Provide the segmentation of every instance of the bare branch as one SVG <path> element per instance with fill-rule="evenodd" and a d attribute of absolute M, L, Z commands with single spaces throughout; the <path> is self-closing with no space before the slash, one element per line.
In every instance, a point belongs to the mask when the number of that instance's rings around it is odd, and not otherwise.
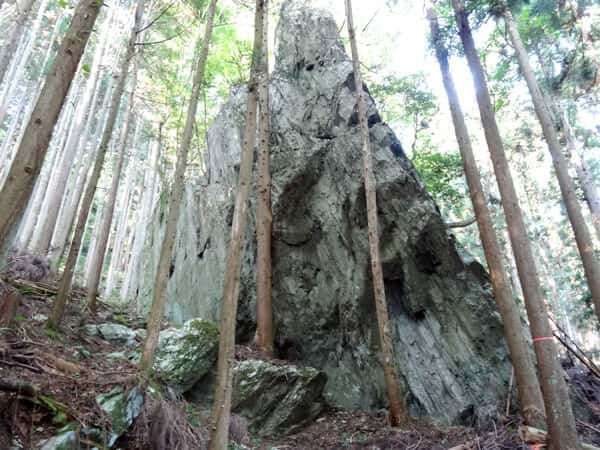
<path fill-rule="evenodd" d="M 162 40 L 150 42 L 138 42 L 134 44 L 137 46 L 146 46 L 160 44 L 169 41 L 178 37 L 182 35 L 185 30 L 183 30 L 178 33 Z"/>
<path fill-rule="evenodd" d="M 146 30 L 156 23 L 174 4 L 174 2 L 172 2 L 164 8 L 158 15 L 158 16 L 151 21 L 149 23 L 138 30 L 135 32 L 138 34 Z"/>
<path fill-rule="evenodd" d="M 466 227 L 476 222 L 476 217 L 472 217 L 472 218 L 465 220 L 457 222 L 454 222 L 446 224 L 446 228 L 461 228 Z"/>

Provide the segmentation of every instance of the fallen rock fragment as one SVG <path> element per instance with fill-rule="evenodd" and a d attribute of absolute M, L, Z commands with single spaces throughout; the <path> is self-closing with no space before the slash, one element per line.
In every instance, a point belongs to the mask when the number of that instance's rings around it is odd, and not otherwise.
<path fill-rule="evenodd" d="M 188 321 L 180 328 L 171 328 L 164 330 L 160 333 L 158 346 L 156 351 L 153 369 L 156 377 L 179 393 L 185 392 L 189 389 L 208 372 L 215 363 L 217 358 L 219 332 L 217 326 L 212 322 L 197 318 Z"/>
<path fill-rule="evenodd" d="M 127 393 L 122 387 L 116 387 L 108 393 L 97 395 L 96 401 L 102 410 L 109 416 L 112 428 L 107 443 L 108 447 L 112 447 L 118 438 L 127 431 L 134 421 L 141 413 L 144 403 L 144 396 L 142 390 L 136 386 Z"/>
<path fill-rule="evenodd" d="M 310 367 L 297 367 L 285 365 L 276 365 L 267 361 L 257 360 L 237 361 L 234 371 L 232 410 L 248 419 L 251 430 L 260 435 L 287 434 L 292 433 L 316 418 L 321 411 L 323 406 L 322 394 L 327 379 L 326 375 L 322 372 Z"/>

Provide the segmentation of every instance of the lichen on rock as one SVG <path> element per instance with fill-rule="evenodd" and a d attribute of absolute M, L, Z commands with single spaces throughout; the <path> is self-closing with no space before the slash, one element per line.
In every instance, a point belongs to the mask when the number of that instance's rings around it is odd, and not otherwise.
<path fill-rule="evenodd" d="M 142 411 L 144 403 L 144 395 L 142 391 L 139 387 L 135 387 L 127 393 L 121 386 L 117 386 L 107 393 L 100 394 L 96 397 L 96 401 L 102 410 L 108 415 L 111 425 L 111 430 L 107 444 L 110 448 L 122 434 L 125 433 Z"/>
<path fill-rule="evenodd" d="M 234 369 L 234 377 L 232 409 L 249 420 L 250 428 L 259 434 L 266 435 L 292 433 L 318 416 L 324 404 L 322 394 L 326 381 L 326 374 L 310 367 L 297 368 L 293 366 L 277 365 L 261 360 L 247 360 L 237 362 Z"/>
<path fill-rule="evenodd" d="M 183 393 L 189 389 L 209 371 L 216 361 L 217 356 L 219 331 L 215 324 L 209 321 L 196 318 L 188 321 L 180 328 L 171 328 L 161 331 L 155 357 L 153 368 L 155 376 L 178 392 Z"/>

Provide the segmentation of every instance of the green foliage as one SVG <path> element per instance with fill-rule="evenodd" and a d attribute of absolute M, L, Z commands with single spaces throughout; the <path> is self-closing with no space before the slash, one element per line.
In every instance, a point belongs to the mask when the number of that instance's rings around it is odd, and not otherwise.
<path fill-rule="evenodd" d="M 422 73 L 416 73 L 405 76 L 399 76 L 391 75 L 384 77 L 382 81 L 378 83 L 370 83 L 369 88 L 372 95 L 378 100 L 378 105 L 387 122 L 404 122 L 418 127 L 422 127 L 421 121 L 429 121 L 438 109 L 438 102 L 428 85 L 426 76 Z"/>
<path fill-rule="evenodd" d="M 155 16 L 161 16 L 146 32 L 143 41 L 151 44 L 143 46 L 144 77 L 140 81 L 141 90 L 148 106 L 163 124 L 163 142 L 171 155 L 176 150 L 184 123 L 191 90 L 192 80 L 200 47 L 198 37 L 204 35 L 203 17 L 208 1 L 192 1 L 189 5 L 175 3 L 168 7 L 164 6 Z M 209 55 L 205 69 L 204 83 L 201 95 L 188 167 L 199 166 L 205 146 L 207 130 L 222 101 L 228 94 L 232 86 L 244 81 L 248 76 L 251 51 L 251 43 L 239 37 L 233 19 L 234 11 L 225 7 L 218 10 L 212 36 Z"/>
<path fill-rule="evenodd" d="M 49 327 L 45 328 L 45 333 L 48 338 L 52 340 L 56 340 L 60 341 L 63 337 L 62 333 L 58 330 L 53 328 L 47 328 Z"/>
<path fill-rule="evenodd" d="M 443 153 L 421 150 L 413 155 L 412 161 L 421 175 L 427 189 L 438 201 L 448 204 L 458 206 L 463 204 L 465 197 L 464 189 L 461 185 L 463 177 L 463 172 L 462 159 L 458 153 Z"/>
<path fill-rule="evenodd" d="M 67 423 L 68 419 L 69 409 L 66 405 L 56 400 L 51 396 L 44 395 L 40 395 L 31 401 L 35 404 L 51 412 L 52 414 L 52 423 L 56 425 L 63 425 Z"/>

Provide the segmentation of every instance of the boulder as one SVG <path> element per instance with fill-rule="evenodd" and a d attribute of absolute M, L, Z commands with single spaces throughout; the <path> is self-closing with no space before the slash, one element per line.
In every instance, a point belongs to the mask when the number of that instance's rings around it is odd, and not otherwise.
<path fill-rule="evenodd" d="M 103 323 L 99 324 L 87 324 L 82 327 L 83 332 L 88 335 L 100 337 L 107 341 L 124 344 L 131 345 L 135 344 L 136 338 L 139 334 L 139 330 L 134 330 L 124 325 L 116 323 Z"/>
<path fill-rule="evenodd" d="M 101 394 L 96 397 L 96 401 L 102 410 L 110 417 L 111 429 L 107 444 L 111 448 L 119 437 L 124 434 L 141 412 L 144 404 L 144 395 L 139 387 L 135 387 L 127 393 L 123 388 L 118 386 L 107 393 Z"/>
<path fill-rule="evenodd" d="M 288 0 L 283 3 L 276 36 L 276 60 L 270 83 L 273 250 L 273 304 L 279 356 L 295 357 L 300 363 L 327 373 L 324 395 L 329 403 L 344 408 L 378 409 L 387 405 L 371 279 L 364 187 L 362 179 L 361 137 L 357 119 L 353 69 L 331 13 L 312 7 L 309 0 Z M 412 415 L 425 415 L 442 425 L 470 422 L 493 413 L 506 394 L 511 371 L 501 323 L 487 278 L 479 262 L 462 260 L 437 208 L 391 128 L 380 120 L 374 99 L 368 98 L 368 112 L 377 194 L 381 254 L 396 364 L 406 386 Z M 184 195 L 167 294 L 166 316 L 179 324 L 192 317 L 219 320 L 225 263 L 239 168 L 246 95 L 244 86 L 234 89 L 208 131 L 207 173 L 189 181 Z M 238 342 L 251 341 L 255 328 L 255 188 L 250 199 L 250 215 L 243 255 L 237 328 Z M 142 311 L 150 304 L 153 277 L 165 223 L 165 196 L 155 211 L 155 227 L 148 236 L 137 301 Z"/>
<path fill-rule="evenodd" d="M 67 431 L 59 434 L 45 441 L 40 444 L 40 450 L 80 450 L 79 442 L 78 434 L 74 431 Z"/>
<path fill-rule="evenodd" d="M 206 374 L 216 362 L 218 349 L 218 338 L 219 334 L 217 326 L 212 322 L 196 318 L 188 321 L 180 328 L 171 328 L 161 331 L 155 357 L 153 368 L 155 374 L 159 379 L 179 393 L 185 392 Z"/>
<path fill-rule="evenodd" d="M 276 365 L 266 361 L 258 360 L 248 360 L 235 363 L 232 406 L 233 411 L 248 419 L 251 430 L 261 435 L 288 434 L 294 432 L 317 417 L 323 406 L 322 394 L 326 381 L 326 375 L 318 370 L 308 367 L 299 368 L 285 365 Z"/>

